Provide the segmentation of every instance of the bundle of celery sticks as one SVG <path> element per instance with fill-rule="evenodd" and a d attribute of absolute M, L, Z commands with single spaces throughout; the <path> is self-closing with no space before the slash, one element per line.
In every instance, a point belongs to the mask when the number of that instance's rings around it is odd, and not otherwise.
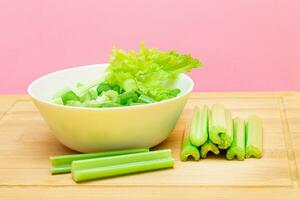
<path fill-rule="evenodd" d="M 237 117 L 232 120 L 231 112 L 222 105 L 218 104 L 213 104 L 210 110 L 206 104 L 202 108 L 196 107 L 194 108 L 194 112 L 192 120 L 186 127 L 182 143 L 180 157 L 183 162 L 190 159 L 197 160 L 201 158 L 206 158 L 208 153 L 210 152 L 216 155 L 220 154 L 220 150 L 226 150 L 226 159 L 233 160 L 231 159 L 243 160 L 250 157 L 261 158 L 262 156 L 263 131 L 262 122 L 257 116 L 249 116 L 247 120 Z"/>

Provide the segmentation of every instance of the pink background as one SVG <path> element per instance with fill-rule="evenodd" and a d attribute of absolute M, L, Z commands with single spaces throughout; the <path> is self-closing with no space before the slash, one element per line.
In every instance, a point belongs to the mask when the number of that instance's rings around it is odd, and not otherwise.
<path fill-rule="evenodd" d="M 196 82 L 196 91 L 216 91 L 291 90 L 300 90 L 300 1 L 296 0 L 190 0 L 108 0 L 23 0 L 0 0 L 0 93 L 25 93 L 29 83 L 36 78 L 47 73 L 68 67 L 97 63 L 103 63 L 107 62 L 112 44 L 122 48 L 137 48 L 140 42 L 144 41 L 150 46 L 165 49 L 177 49 L 181 52 L 190 53 L 201 60 L 207 67 L 200 70 L 196 70 L 191 74 Z"/>

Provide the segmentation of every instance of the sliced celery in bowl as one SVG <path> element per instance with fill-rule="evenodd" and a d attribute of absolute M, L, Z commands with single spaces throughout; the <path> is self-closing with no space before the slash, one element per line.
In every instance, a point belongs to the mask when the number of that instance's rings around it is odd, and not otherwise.
<path fill-rule="evenodd" d="M 108 64 L 98 64 L 66 69 L 51 73 L 36 80 L 29 86 L 28 91 L 29 95 L 33 98 L 34 102 L 55 136 L 61 143 L 74 150 L 81 152 L 94 152 L 110 150 L 137 148 L 147 148 L 152 147 L 160 143 L 167 138 L 174 128 L 179 117 L 193 88 L 194 83 L 190 77 L 184 74 L 179 75 L 178 79 L 174 83 L 174 88 L 178 88 L 182 91 L 176 97 L 158 102 L 146 104 L 123 107 L 92 108 L 67 106 L 54 103 L 51 103 L 51 99 L 54 94 L 65 87 L 70 87 L 74 86 L 79 82 L 85 84 L 89 83 L 93 80 L 101 80 L 104 76 Z"/>

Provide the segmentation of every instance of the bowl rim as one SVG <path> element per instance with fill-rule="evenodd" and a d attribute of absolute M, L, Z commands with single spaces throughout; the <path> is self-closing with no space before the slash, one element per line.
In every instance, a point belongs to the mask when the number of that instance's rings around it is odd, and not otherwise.
<path fill-rule="evenodd" d="M 104 63 L 100 64 L 93 64 L 74 67 L 71 67 L 56 71 L 46 74 L 36 79 L 30 83 L 27 89 L 27 93 L 29 94 L 31 98 L 37 101 L 39 101 L 50 106 L 52 106 L 65 109 L 76 110 L 86 110 L 95 111 L 114 110 L 133 109 L 152 106 L 156 105 L 163 104 L 170 102 L 175 101 L 178 99 L 191 93 L 194 87 L 194 83 L 193 79 L 186 74 L 184 73 L 180 74 L 180 76 L 182 76 L 189 81 L 190 85 L 190 87 L 184 92 L 173 98 L 168 99 L 157 102 L 147 104 L 135 105 L 131 106 L 113 107 L 98 108 L 82 107 L 69 106 L 57 104 L 51 102 L 46 100 L 44 100 L 38 97 L 32 93 L 32 87 L 40 81 L 48 76 L 54 75 L 65 71 L 74 70 L 82 68 L 91 67 L 104 67 L 110 65 L 107 63 Z"/>

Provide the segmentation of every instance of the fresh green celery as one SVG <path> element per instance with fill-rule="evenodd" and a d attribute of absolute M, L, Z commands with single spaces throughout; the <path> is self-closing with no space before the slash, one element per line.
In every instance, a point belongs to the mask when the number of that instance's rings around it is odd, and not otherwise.
<path fill-rule="evenodd" d="M 231 144 L 233 140 L 233 130 L 232 119 L 230 111 L 224 108 L 222 105 L 218 104 L 214 104 L 211 109 L 209 120 L 209 137 L 210 139 L 213 143 L 218 145 L 218 148 L 223 149 L 227 149 Z"/>
<path fill-rule="evenodd" d="M 145 103 L 152 103 L 157 102 L 155 100 L 150 97 L 149 97 L 145 95 L 140 95 L 138 99 L 138 102 Z"/>
<path fill-rule="evenodd" d="M 231 147 L 227 150 L 226 155 L 227 159 L 231 160 L 235 158 L 235 157 L 239 160 L 244 160 L 245 156 L 245 129 L 244 120 L 238 117 L 233 120 L 233 141 Z"/>
<path fill-rule="evenodd" d="M 99 106 L 103 108 L 114 107 L 118 107 L 123 106 L 121 104 L 112 102 L 106 102 L 104 103 L 103 103 Z"/>
<path fill-rule="evenodd" d="M 57 97 L 57 98 L 51 100 L 52 103 L 63 105 L 63 101 L 62 101 L 61 97 Z"/>
<path fill-rule="evenodd" d="M 84 95 L 90 91 L 88 90 L 96 86 L 97 86 L 102 82 L 100 81 L 104 81 L 102 79 L 98 79 L 96 80 L 95 80 L 89 83 L 85 84 L 82 86 L 78 88 L 73 88 L 72 91 L 80 98 Z"/>
<path fill-rule="evenodd" d="M 190 134 L 190 140 L 192 144 L 198 147 L 202 145 L 207 141 L 208 137 L 208 108 L 205 104 L 202 109 L 200 109 L 196 106 L 194 109 L 194 115 L 192 121 L 191 129 Z"/>
<path fill-rule="evenodd" d="M 137 102 L 138 98 L 138 96 L 136 92 L 134 91 L 127 91 L 129 92 L 125 92 L 119 95 L 120 102 L 122 105 L 126 105 L 134 102 Z"/>
<path fill-rule="evenodd" d="M 66 87 L 62 89 L 55 93 L 52 97 L 52 99 L 61 98 L 62 96 L 63 95 L 68 92 L 72 90 L 68 87 Z"/>
<path fill-rule="evenodd" d="M 73 91 L 69 91 L 67 92 L 61 96 L 61 98 L 64 104 L 66 105 L 68 101 L 79 101 L 80 99 Z"/>
<path fill-rule="evenodd" d="M 89 159 L 94 158 L 104 157 L 121 155 L 126 154 L 131 154 L 136 153 L 147 152 L 150 150 L 148 149 L 126 149 L 128 150 L 123 150 L 111 151 L 94 153 L 80 154 L 65 155 L 59 156 L 54 156 L 50 157 L 50 162 L 51 160 L 52 167 L 50 170 L 52 174 L 65 173 L 66 173 L 70 172 L 71 168 L 71 165 L 72 161 L 79 160 Z"/>
<path fill-rule="evenodd" d="M 250 116 L 247 121 L 246 128 L 246 158 L 253 157 L 257 158 L 261 158 L 262 157 L 263 139 L 263 128 L 261 119 L 255 116 Z"/>
<path fill-rule="evenodd" d="M 98 97 L 97 86 L 95 86 L 93 87 L 88 90 L 88 94 L 89 94 L 91 99 L 94 100 Z"/>
<path fill-rule="evenodd" d="M 171 156 L 171 150 L 160 150 L 156 151 L 140 153 L 124 155 L 110 157 L 89 159 L 87 160 L 80 160 L 72 162 L 72 175 L 73 179 L 77 182 L 103 178 L 140 172 L 158 169 L 173 167 L 174 161 Z"/>
<path fill-rule="evenodd" d="M 220 152 L 218 148 L 215 144 L 212 143 L 210 139 L 209 138 L 205 144 L 201 146 L 200 151 L 201 158 L 206 158 L 209 151 L 210 152 L 211 152 L 215 154 L 216 155 L 218 155 Z"/>
<path fill-rule="evenodd" d="M 67 101 L 67 103 L 65 105 L 77 107 L 82 107 L 84 104 L 79 101 L 74 100 L 71 100 Z"/>
<path fill-rule="evenodd" d="M 182 142 L 181 147 L 180 157 L 181 161 L 186 161 L 190 158 L 194 159 L 195 161 L 200 159 L 200 154 L 198 148 L 191 143 L 189 134 L 191 126 L 192 125 L 187 125 L 184 133 Z"/>
<path fill-rule="evenodd" d="M 112 87 L 109 83 L 103 82 L 102 83 L 101 82 L 97 88 L 98 95 L 101 95 L 103 91 L 104 92 L 110 90 L 112 90 Z"/>

